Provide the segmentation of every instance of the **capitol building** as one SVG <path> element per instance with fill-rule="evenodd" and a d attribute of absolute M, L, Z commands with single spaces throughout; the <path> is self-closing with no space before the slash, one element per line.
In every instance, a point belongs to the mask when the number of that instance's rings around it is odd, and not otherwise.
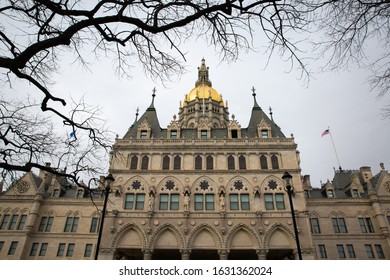
<path fill-rule="evenodd" d="M 300 252 L 303 260 L 372 259 L 390 259 L 390 175 L 382 163 L 378 174 L 373 174 L 370 167 L 364 166 L 356 170 L 336 170 L 333 179 L 320 186 L 312 186 L 309 175 L 301 175 L 300 156 L 294 138 L 286 136 L 270 115 L 264 112 L 253 89 L 253 104 L 248 125 L 242 125 L 230 112 L 227 104 L 212 83 L 206 61 L 202 59 L 194 86 L 183 98 L 177 113 L 166 128 L 160 126 L 153 93 L 150 106 L 136 118 L 122 138 L 116 138 L 110 158 L 110 172 L 115 180 L 111 185 L 97 259 L 116 260 L 271 260 L 298 259 L 296 232 L 300 241 Z M 27 173 L 7 189 L 0 189 L 0 259 L 16 259 L 75 260 L 94 259 L 104 199 L 104 176 L 98 189 L 80 188 L 58 176 L 43 171 L 39 174 Z M 283 176 L 286 171 L 292 176 L 292 199 L 295 212 L 293 218 Z"/>

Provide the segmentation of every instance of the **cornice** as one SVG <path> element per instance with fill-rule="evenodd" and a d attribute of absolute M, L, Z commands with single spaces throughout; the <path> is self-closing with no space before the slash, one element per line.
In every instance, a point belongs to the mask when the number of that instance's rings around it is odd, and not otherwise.
<path fill-rule="evenodd" d="M 203 172 L 207 172 L 208 175 L 213 174 L 230 174 L 228 175 L 236 174 L 240 175 L 249 174 L 263 174 L 268 175 L 277 174 L 279 175 L 285 171 L 293 174 L 301 172 L 301 169 L 264 169 L 266 170 L 257 169 L 249 170 L 251 169 L 239 170 L 199 170 L 150 170 L 152 169 L 145 170 L 141 170 L 119 169 L 110 169 L 111 173 L 116 174 L 126 174 L 137 175 L 135 174 L 147 176 L 158 174 L 167 174 L 167 171 L 171 171 L 177 174 L 194 174 L 202 176 L 204 175 Z M 201 175 L 199 174 L 201 171 Z"/>

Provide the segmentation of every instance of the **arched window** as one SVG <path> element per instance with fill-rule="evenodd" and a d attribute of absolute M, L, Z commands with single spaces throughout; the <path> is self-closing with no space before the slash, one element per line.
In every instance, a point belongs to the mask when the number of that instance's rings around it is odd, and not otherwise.
<path fill-rule="evenodd" d="M 163 164 L 162 169 L 164 170 L 168 170 L 170 166 L 170 157 L 167 155 L 166 154 L 163 158 Z"/>
<path fill-rule="evenodd" d="M 260 165 L 261 169 L 268 169 L 267 157 L 265 155 L 261 155 L 260 158 Z"/>
<path fill-rule="evenodd" d="M 131 157 L 130 169 L 132 170 L 136 170 L 138 165 L 138 156 L 134 155 Z"/>
<path fill-rule="evenodd" d="M 141 169 L 143 170 L 147 170 L 148 169 L 149 161 L 149 157 L 145 155 L 145 156 L 142 157 L 141 165 Z"/>
<path fill-rule="evenodd" d="M 213 156 L 209 155 L 208 155 L 206 159 L 206 166 L 207 170 L 213 170 Z"/>
<path fill-rule="evenodd" d="M 202 168 L 202 157 L 199 155 L 198 154 L 195 158 L 195 170 L 201 170 Z"/>
<path fill-rule="evenodd" d="M 235 160 L 233 155 L 229 155 L 228 158 L 228 169 L 230 170 L 234 170 L 235 168 Z"/>
<path fill-rule="evenodd" d="M 176 170 L 180 170 L 181 168 L 181 157 L 178 155 L 177 154 L 174 158 L 174 169 Z"/>
<path fill-rule="evenodd" d="M 244 155 L 240 155 L 239 158 L 239 169 L 246 169 L 246 159 Z"/>
<path fill-rule="evenodd" d="M 271 158 L 272 169 L 279 169 L 279 165 L 278 158 L 276 155 L 272 155 Z"/>

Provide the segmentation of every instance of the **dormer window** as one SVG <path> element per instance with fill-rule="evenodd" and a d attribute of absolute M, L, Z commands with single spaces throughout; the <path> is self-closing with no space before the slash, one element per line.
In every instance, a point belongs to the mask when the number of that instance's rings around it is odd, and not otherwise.
<path fill-rule="evenodd" d="M 201 130 L 201 139 L 207 139 L 208 134 L 207 131 L 208 130 Z"/>
<path fill-rule="evenodd" d="M 52 197 L 59 197 L 60 190 L 58 189 L 54 189 L 53 192 Z"/>
<path fill-rule="evenodd" d="M 79 198 L 83 198 L 84 194 L 84 193 L 82 189 L 78 189 L 77 192 L 77 193 L 76 197 Z"/>
<path fill-rule="evenodd" d="M 145 130 L 141 130 L 140 135 L 140 139 L 146 139 L 147 137 L 147 131 Z"/>
<path fill-rule="evenodd" d="M 170 138 L 173 139 L 177 139 L 177 130 L 171 130 L 170 133 Z"/>
<path fill-rule="evenodd" d="M 268 130 L 264 129 L 262 130 L 261 131 L 261 137 L 264 138 L 268 138 L 269 137 Z"/>
<path fill-rule="evenodd" d="M 234 130 L 231 130 L 231 138 L 235 139 L 238 138 L 238 132 L 235 128 Z"/>
<path fill-rule="evenodd" d="M 352 197 L 356 198 L 360 197 L 359 192 L 357 189 L 352 189 Z"/>
<path fill-rule="evenodd" d="M 329 189 L 325 192 L 327 193 L 327 197 L 330 198 L 334 198 L 334 191 L 331 189 Z"/>

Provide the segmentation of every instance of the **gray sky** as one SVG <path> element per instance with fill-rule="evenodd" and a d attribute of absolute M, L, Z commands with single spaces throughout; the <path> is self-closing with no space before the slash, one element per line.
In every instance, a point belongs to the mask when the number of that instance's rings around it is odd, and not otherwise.
<path fill-rule="evenodd" d="M 230 115 L 234 114 L 242 127 L 247 127 L 253 102 L 251 87 L 256 87 L 257 102 L 268 115 L 270 105 L 273 110 L 273 117 L 286 136 L 294 135 L 301 158 L 302 175 L 311 175 L 313 187 L 320 187 L 320 180 L 325 181 L 333 178 L 333 168 L 339 167 L 329 134 L 321 138 L 321 133 L 330 126 L 341 166 L 345 169 L 357 169 L 363 166 L 371 166 L 374 173 L 379 171 L 379 163 L 384 162 L 387 169 L 390 165 L 390 149 L 388 144 L 390 136 L 390 118 L 382 119 L 381 110 L 389 101 L 389 97 L 378 100 L 375 93 L 369 91 L 369 85 L 365 82 L 369 73 L 352 66 L 348 71 L 314 74 L 308 85 L 299 79 L 300 72 L 295 70 L 289 72 L 290 65 L 275 54 L 266 69 L 267 55 L 262 52 L 243 53 L 235 63 L 221 63 L 213 48 L 200 41 L 189 43 L 183 47 L 187 54 L 186 65 L 188 72 L 180 78 L 165 84 L 148 79 L 138 64 L 132 70 L 132 79 L 120 78 L 114 74 L 115 64 L 106 58 L 95 62 L 94 55 L 90 55 L 90 71 L 83 69 L 77 64 L 69 64 L 72 59 L 65 56 L 61 62 L 60 74 L 52 76 L 55 83 L 52 88 L 55 95 L 67 98 L 71 97 L 77 100 L 83 94 L 87 103 L 101 106 L 109 128 L 121 137 L 125 134 L 129 126 L 134 122 L 136 108 L 139 107 L 141 115 L 150 104 L 153 86 L 157 88 L 155 104 L 161 127 L 166 127 L 178 111 L 180 102 L 193 87 L 197 77 L 197 69 L 203 56 L 210 71 L 210 78 L 214 87 L 228 103 Z M 26 88 L 15 85 L 14 91 L 21 96 L 27 92 L 36 92 L 31 86 Z M 313 62 L 310 67 L 316 71 L 319 62 Z"/>

